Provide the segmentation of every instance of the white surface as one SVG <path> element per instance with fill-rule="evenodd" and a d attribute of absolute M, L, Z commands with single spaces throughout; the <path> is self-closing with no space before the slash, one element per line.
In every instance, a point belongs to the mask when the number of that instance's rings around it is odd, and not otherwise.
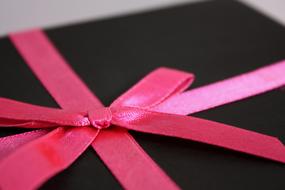
<path fill-rule="evenodd" d="M 152 9 L 168 6 L 189 2 L 195 2 L 203 0 L 0 0 L 0 36 L 14 31 L 23 30 L 36 27 L 50 27 L 93 19 L 97 19 L 130 13 Z M 266 14 L 272 18 L 285 25 L 285 0 L 239 0 Z"/>
<path fill-rule="evenodd" d="M 257 10 L 270 17 L 284 26 L 285 26 L 285 0 L 240 0 L 240 1 Z"/>
<path fill-rule="evenodd" d="M 78 22 L 83 20 L 96 19 L 113 16 L 131 13 L 146 10 L 189 2 L 202 1 L 200 0 L 0 0 L 0 36 L 15 31 L 38 27 L 49 27 Z"/>

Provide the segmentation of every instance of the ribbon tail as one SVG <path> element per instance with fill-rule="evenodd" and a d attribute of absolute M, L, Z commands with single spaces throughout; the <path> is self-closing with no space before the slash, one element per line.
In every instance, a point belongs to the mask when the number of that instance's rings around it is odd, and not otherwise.
<path fill-rule="evenodd" d="M 34 128 L 43 128 L 59 126 L 85 126 L 89 124 L 88 119 L 84 117 L 84 114 L 70 112 L 59 109 L 33 105 L 26 103 L 19 102 L 17 101 L 4 98 L 0 98 L 0 126 L 5 127 L 11 127 Z"/>
<path fill-rule="evenodd" d="M 92 145 L 100 157 L 120 183 L 125 189 L 135 189 L 137 190 L 154 189 L 175 190 L 180 189 L 148 155 L 125 129 L 115 128 L 111 130 L 105 130 L 101 131 Z"/>
<path fill-rule="evenodd" d="M 285 148 L 281 141 L 274 137 L 243 129 L 220 123 L 188 116 L 176 115 L 150 111 L 134 108 L 123 108 L 119 112 L 115 112 L 114 120 L 114 124 L 129 129 L 142 132 L 174 137 L 186 139 L 204 143 L 221 147 L 228 149 L 233 150 L 268 159 L 283 163 L 285 163 Z"/>
<path fill-rule="evenodd" d="M 49 128 L 54 127 L 59 125 L 48 123 L 43 122 L 29 121 L 22 121 L 7 119 L 0 119 L 0 127 L 9 127 L 26 128 Z"/>
<path fill-rule="evenodd" d="M 51 177 L 63 170 L 73 163 L 84 151 L 92 142 L 98 132 L 94 129 L 85 127 L 75 128 L 66 128 L 60 127 L 35 140 L 20 147 L 0 162 L 0 189 L 6 190 L 13 189 L 23 189 L 28 190 L 37 188 Z"/>
<path fill-rule="evenodd" d="M 0 160 L 4 158 L 11 153 L 16 150 L 21 146 L 38 138 L 48 133 L 50 131 L 46 130 L 36 130 L 32 131 L 19 134 L 8 136 L 0 138 Z"/>

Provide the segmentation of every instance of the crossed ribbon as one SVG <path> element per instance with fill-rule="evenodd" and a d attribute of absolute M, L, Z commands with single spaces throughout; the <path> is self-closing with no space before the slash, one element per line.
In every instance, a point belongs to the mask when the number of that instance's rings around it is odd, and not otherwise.
<path fill-rule="evenodd" d="M 285 62 L 278 63 L 208 86 L 184 92 L 194 80 L 194 76 L 190 73 L 166 68 L 159 68 L 149 74 L 116 100 L 108 107 L 104 107 L 66 63 L 41 31 L 37 30 L 24 33 L 11 35 L 12 41 L 27 63 L 63 109 L 51 108 L 24 103 L 0 97 L 0 126 L 43 129 L 12 136 L 0 138 L 0 189 L 33 189 L 38 187 L 47 180 L 70 165 L 90 144 L 125 189 L 180 189 L 177 185 L 157 166 L 139 146 L 127 131 L 130 130 L 185 139 L 209 144 L 285 163 L 285 150 L 283 145 L 277 138 L 238 128 L 229 125 L 185 115 L 241 99 L 280 87 L 285 84 L 284 70 Z"/>

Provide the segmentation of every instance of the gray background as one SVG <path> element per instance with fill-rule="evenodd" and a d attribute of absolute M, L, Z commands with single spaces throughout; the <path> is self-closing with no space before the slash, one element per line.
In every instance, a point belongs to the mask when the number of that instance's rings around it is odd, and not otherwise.
<path fill-rule="evenodd" d="M 205 0 L 44 0 L 0 0 L 0 36 L 8 34 L 6 33 L 38 27 L 54 27 L 60 25 L 64 25 L 94 19 L 98 19 L 137 12 L 185 3 L 203 1 Z M 285 0 L 240 0 L 274 19 L 279 22 L 285 25 Z"/>

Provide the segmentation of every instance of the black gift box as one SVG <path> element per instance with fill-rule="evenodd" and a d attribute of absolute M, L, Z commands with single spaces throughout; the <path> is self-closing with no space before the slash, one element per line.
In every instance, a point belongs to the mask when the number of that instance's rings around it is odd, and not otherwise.
<path fill-rule="evenodd" d="M 46 30 L 48 36 L 74 69 L 106 106 L 150 71 L 161 66 L 166 66 L 192 72 L 197 76 L 192 88 L 207 84 L 249 71 L 285 58 L 285 29 L 281 26 L 263 15 L 236 1 L 211 1 L 180 6 L 149 12 Z M 283 189 L 285 185 L 285 166 L 279 163 L 212 146 L 194 142 L 159 136 L 130 132 L 144 149 L 182 189 Z M 285 90 L 279 89 L 260 95 L 213 109 L 194 114 L 195 116 L 228 124 L 277 137 L 285 143 Z M 57 107 L 57 105 L 26 65 L 8 38 L 1 38 L 0 43 L 0 76 L 1 96 L 40 105 Z M 121 189 L 120 185 L 100 160 L 93 149 L 89 148 L 72 166 L 43 185 L 41 189 Z M 21 129 L 9 129 L 1 128 L 0 136 L 5 136 L 26 131 Z"/>

